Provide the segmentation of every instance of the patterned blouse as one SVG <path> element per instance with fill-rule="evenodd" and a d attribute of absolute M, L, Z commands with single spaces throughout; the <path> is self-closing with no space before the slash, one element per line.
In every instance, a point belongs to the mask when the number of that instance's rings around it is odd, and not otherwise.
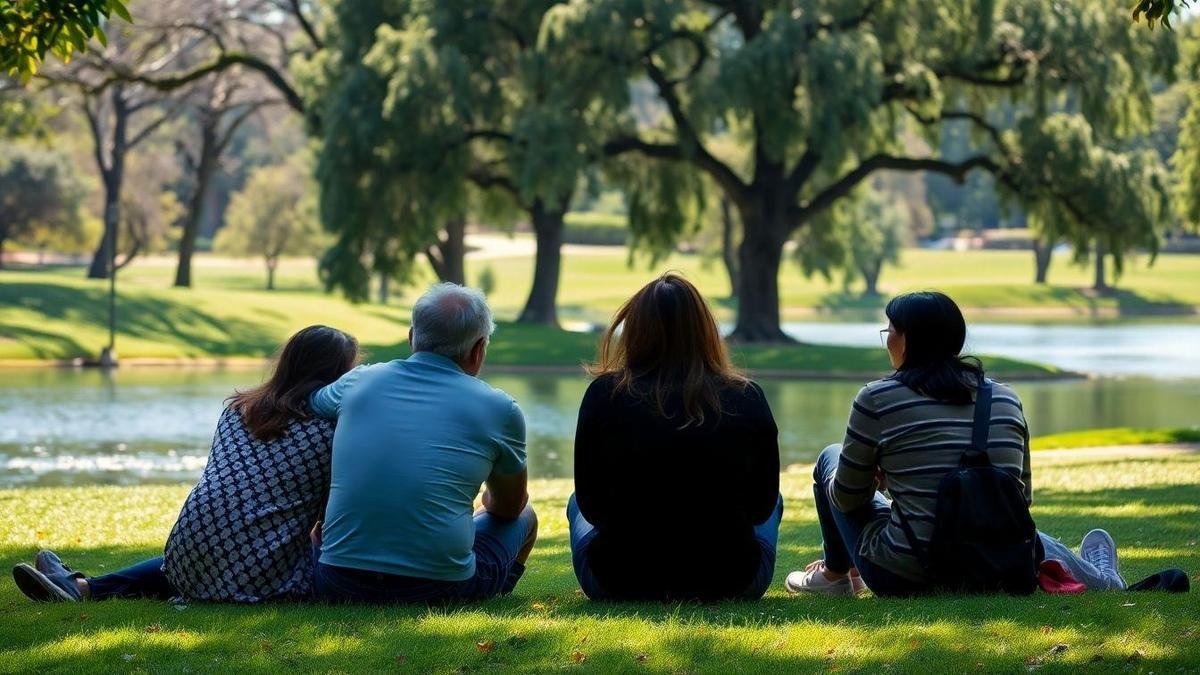
<path fill-rule="evenodd" d="M 167 578 L 183 597 L 195 600 L 255 603 L 263 600 L 304 598 L 312 592 L 312 565 L 309 532 L 319 517 L 328 493 L 333 423 L 322 419 L 293 419 L 282 436 L 266 443 L 249 434 L 239 413 L 226 407 L 219 421 L 207 465 L 198 484 L 192 489 L 166 542 L 163 568 Z"/>

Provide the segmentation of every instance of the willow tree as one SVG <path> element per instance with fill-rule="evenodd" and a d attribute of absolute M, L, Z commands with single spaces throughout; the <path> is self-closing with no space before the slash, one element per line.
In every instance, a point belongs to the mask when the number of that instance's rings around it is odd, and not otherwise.
<path fill-rule="evenodd" d="M 565 5 L 556 11 L 553 26 L 578 59 L 608 63 L 607 78 L 651 82 L 669 115 L 668 124 L 632 129 L 606 146 L 612 154 L 631 153 L 670 163 L 685 163 L 707 173 L 735 205 L 744 229 L 739 252 L 738 317 L 733 337 L 745 341 L 786 341 L 780 322 L 778 275 L 785 244 L 870 176 L 882 170 L 935 172 L 961 181 L 973 170 L 987 171 L 1024 203 L 1060 200 L 1085 220 L 1108 218 L 1054 185 L 1068 176 L 1045 175 L 1042 157 L 1023 154 L 1032 145 L 1025 133 L 1057 133 L 1063 127 L 1041 125 L 1058 100 L 1072 97 L 1096 147 L 1114 146 L 1149 117 L 1151 73 L 1167 73 L 1174 60 L 1174 38 L 1161 31 L 1149 38 L 1125 17 L 1092 0 L 970 0 L 817 0 L 720 2 L 652 0 L 609 0 Z M 900 141 L 903 130 L 918 127 L 933 136 L 945 120 L 968 120 L 981 139 L 981 151 L 959 159 L 909 154 Z M 745 166 L 723 160 L 710 150 L 710 139 L 728 129 L 738 130 L 750 151 Z M 999 101 L 1017 101 L 1023 113 L 1005 121 L 991 114 Z M 1099 170 L 1088 174 L 1098 180 L 1125 176 Z"/>
<path fill-rule="evenodd" d="M 1200 230 L 1200 20 L 1193 20 L 1184 27 L 1183 33 L 1184 57 L 1181 62 L 1181 77 L 1189 83 L 1187 112 L 1180 124 L 1179 138 L 1177 148 L 1170 159 L 1175 179 L 1175 202 L 1179 217 L 1185 226 L 1194 231 Z"/>
<path fill-rule="evenodd" d="M 323 187 L 322 219 L 339 237 L 325 264 L 331 282 L 353 292 L 363 286 L 359 259 L 402 260 L 423 249 L 443 223 L 467 202 L 463 194 L 476 189 L 501 195 L 525 215 L 537 240 L 533 282 L 519 320 L 556 325 L 564 218 L 582 171 L 599 157 L 599 140 L 618 112 L 608 101 L 623 101 L 625 82 L 600 77 L 595 64 L 580 70 L 580 60 L 560 59 L 557 45 L 542 38 L 543 19 L 556 2 L 484 3 L 465 0 L 419 1 L 384 5 L 396 11 L 372 13 L 350 2 L 336 8 L 341 54 L 324 65 L 327 73 L 341 73 L 320 97 L 325 143 L 319 173 Z M 596 82 L 607 82 L 611 89 L 597 89 Z"/>

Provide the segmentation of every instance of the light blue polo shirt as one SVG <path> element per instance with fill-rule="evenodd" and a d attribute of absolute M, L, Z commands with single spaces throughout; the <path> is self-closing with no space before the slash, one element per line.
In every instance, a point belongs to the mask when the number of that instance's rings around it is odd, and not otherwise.
<path fill-rule="evenodd" d="M 406 359 L 359 367 L 311 395 L 310 404 L 316 415 L 338 419 L 333 441 L 331 488 L 326 512 L 320 561 L 328 565 L 436 580 L 461 581 L 475 574 L 473 503 L 482 483 L 493 473 L 507 475 L 523 471 L 526 465 L 525 421 L 513 398 L 462 371 L 451 359 L 429 352 L 418 352 Z"/>

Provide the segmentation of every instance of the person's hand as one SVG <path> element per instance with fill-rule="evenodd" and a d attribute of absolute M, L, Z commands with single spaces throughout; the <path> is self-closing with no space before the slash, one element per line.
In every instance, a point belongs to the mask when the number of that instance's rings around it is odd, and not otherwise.
<path fill-rule="evenodd" d="M 322 544 L 322 537 L 323 521 L 318 520 L 315 524 L 310 533 L 310 539 L 314 547 L 320 548 Z"/>

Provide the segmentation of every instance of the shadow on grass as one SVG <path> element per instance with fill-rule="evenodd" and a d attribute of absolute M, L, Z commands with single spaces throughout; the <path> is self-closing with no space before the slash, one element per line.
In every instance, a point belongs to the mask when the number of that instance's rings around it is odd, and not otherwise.
<path fill-rule="evenodd" d="M 129 337 L 191 346 L 199 354 L 228 355 L 269 355 L 276 347 L 277 338 L 259 325 L 248 321 L 219 318 L 180 302 L 134 294 L 120 297 L 118 303 L 118 337 Z M 61 320 L 103 331 L 108 327 L 107 292 L 100 288 L 78 288 L 51 283 L 17 282 L 0 285 L 0 305 L 23 308 L 51 319 Z M 66 336 L 50 336 L 42 332 L 0 321 L 0 334 L 12 336 L 42 358 L 68 358 L 93 355 L 87 347 Z M 90 348 L 97 351 L 99 345 Z"/>

